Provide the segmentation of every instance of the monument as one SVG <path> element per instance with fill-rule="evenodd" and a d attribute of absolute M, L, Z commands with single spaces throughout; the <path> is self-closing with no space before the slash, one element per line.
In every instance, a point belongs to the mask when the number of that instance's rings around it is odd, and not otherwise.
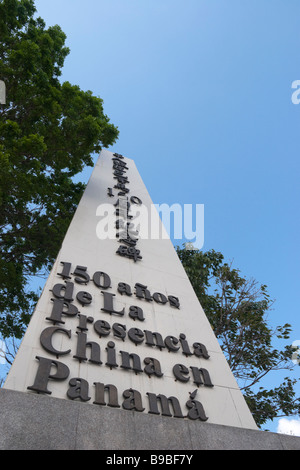
<path fill-rule="evenodd" d="M 207 319 L 133 161 L 117 153 L 102 151 L 65 238 L 2 390 L 3 403 L 14 403 L 14 422 L 19 422 L 17 435 L 12 423 L 7 437 L 0 437 L 0 447 L 30 448 L 123 449 L 155 449 L 260 448 L 268 439 L 267 448 L 284 448 L 289 438 L 259 431 Z M 20 420 L 30 419 L 30 438 L 23 435 Z M 3 421 L 11 419 L 4 412 Z"/>

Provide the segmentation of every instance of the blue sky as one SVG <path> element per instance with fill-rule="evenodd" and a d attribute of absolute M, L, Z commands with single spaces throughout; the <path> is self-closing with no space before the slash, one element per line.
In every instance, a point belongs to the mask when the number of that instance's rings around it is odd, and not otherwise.
<path fill-rule="evenodd" d="M 291 341 L 300 340 L 300 318 L 297 297 L 300 289 L 299 274 L 300 257 L 299 242 L 299 180 L 300 106 L 292 103 L 292 82 L 300 79 L 300 31 L 299 27 L 300 7 L 299 0 L 138 0 L 36 0 L 37 13 L 50 25 L 59 24 L 67 36 L 67 44 L 72 50 L 65 63 L 62 78 L 103 98 L 105 112 L 120 131 L 119 140 L 109 149 L 134 159 L 154 203 L 205 204 L 205 240 L 203 249 L 220 251 L 242 274 L 268 286 L 270 295 L 277 300 L 269 320 L 273 326 L 290 322 L 293 328 Z M 83 173 L 84 182 L 88 180 L 91 168 Z M 292 377 L 299 377 L 298 370 Z"/>

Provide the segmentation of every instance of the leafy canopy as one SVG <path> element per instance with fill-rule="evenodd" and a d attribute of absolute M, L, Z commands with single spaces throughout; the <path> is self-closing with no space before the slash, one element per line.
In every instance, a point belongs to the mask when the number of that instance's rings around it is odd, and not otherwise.
<path fill-rule="evenodd" d="M 219 342 L 230 367 L 244 395 L 250 409 L 258 426 L 279 417 L 295 414 L 300 414 L 300 398 L 296 396 L 295 387 L 296 381 L 287 376 L 280 386 L 270 390 L 257 386 L 266 375 L 273 371 L 284 370 L 292 370 L 295 366 L 292 360 L 293 348 L 289 345 L 285 346 L 282 350 L 276 349 L 273 345 L 274 340 L 289 339 L 291 329 L 291 325 L 287 323 L 272 329 L 268 322 L 268 315 L 273 304 L 267 292 L 267 286 L 258 284 L 255 280 L 242 277 L 239 271 L 226 263 L 222 254 L 212 250 L 205 252 L 182 249 L 178 247 L 177 252 L 207 317 Z"/>
<path fill-rule="evenodd" d="M 82 171 L 85 165 L 92 165 L 92 154 L 114 143 L 118 135 L 118 130 L 104 113 L 102 100 L 88 91 L 83 91 L 77 86 L 60 80 L 61 70 L 69 50 L 65 45 L 66 36 L 58 25 L 47 28 L 43 20 L 34 16 L 36 11 L 33 0 L 0 0 L 0 79 L 6 83 L 6 105 L 0 105 L 0 295 L 0 333 L 5 337 L 12 336 L 21 337 L 28 322 L 36 296 L 34 292 L 28 291 L 28 278 L 46 269 L 54 261 L 84 188 L 83 184 L 73 182 L 73 177 Z"/>

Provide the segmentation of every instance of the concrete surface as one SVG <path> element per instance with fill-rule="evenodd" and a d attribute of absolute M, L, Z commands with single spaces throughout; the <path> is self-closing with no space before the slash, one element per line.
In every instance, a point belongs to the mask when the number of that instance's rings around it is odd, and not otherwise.
<path fill-rule="evenodd" d="M 158 416 L 94 405 L 89 405 L 81 402 L 64 400 L 38 394 L 19 392 L 0 388 L 0 450 L 114 450 L 118 451 L 127 450 L 187 450 L 300 450 L 300 438 L 279 434 L 206 423 L 195 421 Z"/>

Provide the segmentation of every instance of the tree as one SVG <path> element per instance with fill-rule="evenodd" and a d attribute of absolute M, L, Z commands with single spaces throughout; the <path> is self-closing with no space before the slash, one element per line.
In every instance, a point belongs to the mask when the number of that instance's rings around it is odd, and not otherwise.
<path fill-rule="evenodd" d="M 294 414 L 300 414 L 300 398 L 296 397 L 295 387 L 296 381 L 287 376 L 281 385 L 270 390 L 258 385 L 266 375 L 273 371 L 284 370 L 291 370 L 296 366 L 292 360 L 293 348 L 288 344 L 281 350 L 276 349 L 272 344 L 274 340 L 288 339 L 291 331 L 291 325 L 287 323 L 274 329 L 270 327 L 267 316 L 271 309 L 273 303 L 268 294 L 266 285 L 260 285 L 256 280 L 243 278 L 239 271 L 225 262 L 222 254 L 214 251 L 202 252 L 198 250 L 189 250 L 177 248 L 177 252 L 200 302 L 219 342 L 230 367 L 241 389 L 256 422 L 260 427 L 269 420 L 283 416 Z"/>
<path fill-rule="evenodd" d="M 0 332 L 5 339 L 10 336 L 21 337 L 28 322 L 37 298 L 35 292 L 28 290 L 28 281 L 31 275 L 37 275 L 50 267 L 56 256 L 85 186 L 73 181 L 73 177 L 81 172 L 85 165 L 93 165 L 92 154 L 114 143 L 119 132 L 104 113 L 102 100 L 88 91 L 83 91 L 77 86 L 59 80 L 64 61 L 70 50 L 65 45 L 66 36 L 58 25 L 47 28 L 43 20 L 34 16 L 36 11 L 33 0 L 0 0 L 0 78 L 6 84 L 6 105 L 0 105 L 0 292 Z"/>

